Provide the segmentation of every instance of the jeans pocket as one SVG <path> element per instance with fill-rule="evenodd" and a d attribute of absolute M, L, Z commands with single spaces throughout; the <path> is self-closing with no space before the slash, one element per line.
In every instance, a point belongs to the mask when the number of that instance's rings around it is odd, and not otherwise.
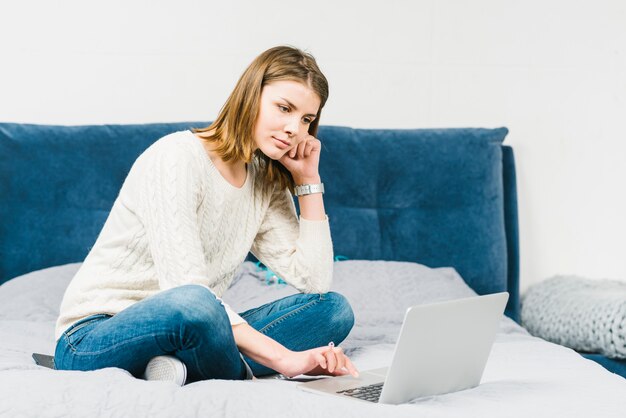
<path fill-rule="evenodd" d="M 111 315 L 105 314 L 95 314 L 97 315 L 92 315 L 81 320 L 69 327 L 63 334 L 63 336 L 71 350 L 75 352 L 77 344 L 82 340 L 92 326 L 97 324 L 100 320 L 107 319 L 111 317 Z"/>

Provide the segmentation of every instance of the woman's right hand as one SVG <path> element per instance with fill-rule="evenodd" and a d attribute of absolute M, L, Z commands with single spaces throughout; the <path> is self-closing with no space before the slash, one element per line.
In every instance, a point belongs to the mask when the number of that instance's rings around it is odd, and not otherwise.
<path fill-rule="evenodd" d="M 301 374 L 314 375 L 325 375 L 338 376 L 350 374 L 355 377 L 359 375 L 356 368 L 340 347 L 328 346 L 324 346 L 304 351 L 288 351 L 274 369 L 275 370 L 287 377 L 293 377 Z"/>

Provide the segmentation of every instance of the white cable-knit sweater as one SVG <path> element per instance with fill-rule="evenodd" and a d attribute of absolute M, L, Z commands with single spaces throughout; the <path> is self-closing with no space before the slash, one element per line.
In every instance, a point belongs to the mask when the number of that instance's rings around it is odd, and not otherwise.
<path fill-rule="evenodd" d="M 298 220 L 291 194 L 287 189 L 264 193 L 258 176 L 259 168 L 256 160 L 249 164 L 245 184 L 239 189 L 226 181 L 211 161 L 200 141 L 191 131 L 180 131 L 161 138 L 152 145 L 135 161 L 122 187 L 99 237 L 65 292 L 55 330 L 57 340 L 68 327 L 79 320 L 95 313 L 115 314 L 137 302 L 158 292 L 186 284 L 199 284 L 208 287 L 220 298 L 230 284 L 236 271 L 249 251 L 285 281 L 304 293 L 323 293 L 329 290 L 332 278 L 333 254 L 328 218 L 322 221 Z M 246 322 L 224 303 L 231 324 Z"/>

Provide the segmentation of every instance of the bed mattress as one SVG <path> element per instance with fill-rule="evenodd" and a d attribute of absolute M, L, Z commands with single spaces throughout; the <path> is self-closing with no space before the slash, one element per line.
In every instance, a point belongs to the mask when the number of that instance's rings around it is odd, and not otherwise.
<path fill-rule="evenodd" d="M 216 380 L 197 382 L 180 387 L 168 382 L 149 382 L 137 379 L 124 370 L 113 368 L 87 372 L 50 370 L 36 365 L 30 356 L 34 352 L 52 354 L 54 350 L 54 326 L 63 291 L 80 265 L 75 263 L 30 273 L 10 281 L 0 287 L 0 416 L 56 417 L 61 416 L 203 416 L 316 417 L 321 416 L 396 417 L 556 417 L 624 417 L 626 409 L 626 380 L 585 359 L 572 350 L 531 336 L 516 323 L 504 316 L 479 387 L 464 391 L 416 399 L 401 406 L 370 404 L 304 392 L 296 388 L 297 382 L 276 378 L 247 381 Z M 413 263 L 370 261 L 343 261 L 335 264 L 335 277 L 332 290 L 342 293 L 352 304 L 356 320 L 354 329 L 342 345 L 359 370 L 388 366 L 406 307 L 413 305 L 475 295 L 453 268 L 432 269 Z M 252 263 L 245 262 L 224 298 L 234 309 L 242 311 L 295 292 Z"/>

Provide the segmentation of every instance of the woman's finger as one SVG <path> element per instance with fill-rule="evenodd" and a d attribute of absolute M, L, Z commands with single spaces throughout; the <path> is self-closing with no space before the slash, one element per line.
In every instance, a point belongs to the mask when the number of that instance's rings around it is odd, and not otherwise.
<path fill-rule="evenodd" d="M 337 360 L 334 351 L 330 347 L 324 354 L 325 357 L 328 363 L 328 365 L 327 370 L 331 373 L 335 371 L 336 370 Z"/>
<path fill-rule="evenodd" d="M 298 139 L 294 137 L 293 140 L 293 141 L 298 143 L 289 151 L 289 156 L 292 158 L 296 158 L 299 148 L 302 144 L 302 140 L 298 142 Z"/>
<path fill-rule="evenodd" d="M 299 159 L 304 158 L 304 151 L 306 147 L 308 142 L 307 140 L 303 140 L 298 146 L 298 152 L 297 154 Z"/>
<path fill-rule="evenodd" d="M 315 353 L 314 357 L 316 361 L 322 368 L 326 369 L 327 367 L 327 362 L 325 356 L 321 353 Z"/>
<path fill-rule="evenodd" d="M 335 370 L 340 371 L 343 373 L 347 373 L 343 370 L 344 368 L 346 363 L 345 361 L 346 357 L 343 353 L 343 350 L 339 347 L 335 347 L 333 350 L 335 354 L 336 361 L 337 361 Z"/>
<path fill-rule="evenodd" d="M 352 376 L 357 377 L 359 376 L 358 370 L 356 368 L 348 357 L 344 355 L 345 359 L 345 366 L 348 371 Z"/>
<path fill-rule="evenodd" d="M 312 141 L 307 141 L 303 155 L 306 158 L 310 155 L 314 145 L 313 145 Z"/>

